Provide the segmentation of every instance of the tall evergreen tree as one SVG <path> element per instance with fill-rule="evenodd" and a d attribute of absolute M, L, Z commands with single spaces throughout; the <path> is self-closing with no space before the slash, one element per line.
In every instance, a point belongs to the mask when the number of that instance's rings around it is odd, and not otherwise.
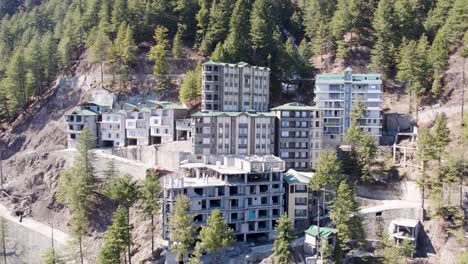
<path fill-rule="evenodd" d="M 327 148 L 325 148 L 320 151 L 317 168 L 314 176 L 309 184 L 309 188 L 314 191 L 319 191 L 325 187 L 329 187 L 338 188 L 339 184 L 343 180 L 343 176 L 341 172 L 340 163 L 337 158 L 337 154 L 335 150 Z"/>
<path fill-rule="evenodd" d="M 90 50 L 91 54 L 91 61 L 100 64 L 101 86 L 103 86 L 104 82 L 104 64 L 107 60 L 108 54 L 109 56 L 110 46 L 111 42 L 104 30 L 100 26 L 91 34 L 92 38 L 88 42 L 88 46 Z"/>
<path fill-rule="evenodd" d="M 4 81 L 5 89 L 7 92 L 8 103 L 12 113 L 26 104 L 28 95 L 27 93 L 26 66 L 25 57 L 24 59 L 23 50 L 17 49 L 13 55 L 9 64 L 6 70 L 6 78 Z"/>
<path fill-rule="evenodd" d="M 185 75 L 182 80 L 181 86 L 179 92 L 179 100 L 185 104 L 189 106 L 195 105 L 197 100 L 199 100 L 201 95 L 201 70 L 202 66 L 200 62 L 199 62 L 195 70 L 189 70 Z"/>
<path fill-rule="evenodd" d="M 183 57 L 184 53 L 183 46 L 182 37 L 183 33 L 186 29 L 186 26 L 182 24 L 178 24 L 178 28 L 175 36 L 174 37 L 173 42 L 172 53 L 173 57 L 178 58 L 179 58 Z"/>
<path fill-rule="evenodd" d="M 252 11 L 250 20 L 251 26 L 250 31 L 250 35 L 252 46 L 254 50 L 254 63 L 257 65 L 268 65 L 267 60 L 268 56 L 272 54 L 273 50 L 273 45 L 274 41 L 272 33 L 274 30 L 273 18 L 271 2 L 266 0 L 255 0 Z"/>
<path fill-rule="evenodd" d="M 158 177 L 158 175 L 151 170 L 147 170 L 146 177 L 141 190 L 144 209 L 145 215 L 151 219 L 151 248 L 153 255 L 154 253 L 154 215 L 160 211 L 161 207 L 161 192 L 162 192 Z"/>
<path fill-rule="evenodd" d="M 128 16 L 128 5 L 127 0 L 115 0 L 113 6 L 112 11 L 112 15 L 111 19 L 112 27 L 114 32 L 118 32 L 119 28 L 122 24 L 126 23 Z"/>
<path fill-rule="evenodd" d="M 131 238 L 128 236 L 133 226 L 128 225 L 127 218 L 127 214 L 125 208 L 119 207 L 114 213 L 112 218 L 113 222 L 104 235 L 104 242 L 101 248 L 97 258 L 97 264 L 108 264 L 121 263 L 122 255 L 124 255 L 125 247 L 129 242 Z"/>
<path fill-rule="evenodd" d="M 244 0 L 237 0 L 235 5 L 234 10 L 231 16 L 229 26 L 229 32 L 227 37 L 223 45 L 223 48 L 226 54 L 225 62 L 235 63 L 241 61 L 249 61 L 249 24 L 244 22 L 249 21 L 250 15 L 249 9 L 251 8 L 250 1 Z"/>
<path fill-rule="evenodd" d="M 217 257 L 216 256 L 217 262 L 220 262 L 220 254 L 222 250 L 231 245 L 235 242 L 234 233 L 234 229 L 230 228 L 220 210 L 213 210 L 207 220 L 207 225 L 202 227 L 200 231 L 199 236 L 201 248 L 205 251 L 209 253 L 216 253 Z"/>
<path fill-rule="evenodd" d="M 430 160 L 434 159 L 435 155 L 435 150 L 433 147 L 433 143 L 434 141 L 432 136 L 427 128 L 419 129 L 416 149 L 416 153 L 418 160 L 422 163 L 421 168 L 421 178 L 418 179 L 418 183 L 421 188 L 421 199 L 422 203 L 421 206 L 424 210 L 424 200 L 426 196 L 427 174 L 426 176 L 427 165 Z"/>
<path fill-rule="evenodd" d="M 229 18 L 231 14 L 232 10 L 232 4 L 233 0 L 213 0 L 212 5 L 210 11 L 209 22 L 207 30 L 205 36 L 202 41 L 200 47 L 200 51 L 205 54 L 210 54 L 214 49 L 216 44 L 223 41 L 226 37 L 228 33 L 229 27 Z"/>
<path fill-rule="evenodd" d="M 374 15 L 374 19 L 372 25 L 375 31 L 374 36 L 375 34 L 376 41 L 372 50 L 371 63 L 371 68 L 381 73 L 386 77 L 390 76 L 394 62 L 394 57 L 395 47 L 398 46 L 398 42 L 396 23 L 396 16 L 394 6 L 394 0 L 380 0 Z"/>
<path fill-rule="evenodd" d="M 290 263 L 291 255 L 290 243 L 293 238 L 293 225 L 287 214 L 288 213 L 284 213 L 278 220 L 274 230 L 277 234 L 274 241 L 273 248 L 273 255 L 276 263 L 281 264 L 285 264 Z"/>
<path fill-rule="evenodd" d="M 224 62 L 226 59 L 226 53 L 221 42 L 219 42 L 216 46 L 216 47 L 211 56 L 210 59 L 215 62 Z"/>
<path fill-rule="evenodd" d="M 359 205 L 355 199 L 355 193 L 352 187 L 348 185 L 346 181 L 341 181 L 341 182 L 337 190 L 336 198 L 331 206 L 330 217 L 333 223 L 338 230 L 338 246 L 342 249 L 346 249 L 346 242 L 352 240 L 356 240 L 361 243 L 365 240 L 364 230 L 362 226 L 362 218 L 359 214 Z"/>
<path fill-rule="evenodd" d="M 171 228 L 170 235 L 170 239 L 174 244 L 173 249 L 176 254 L 178 260 L 185 261 L 195 240 L 194 234 L 195 230 L 193 226 L 193 215 L 189 214 L 190 204 L 190 199 L 186 196 L 178 195 L 175 200 L 171 220 L 169 224 Z"/>
<path fill-rule="evenodd" d="M 436 154 L 439 164 L 439 168 L 441 165 L 441 161 L 443 154 L 444 156 L 445 148 L 451 140 L 450 139 L 450 131 L 448 127 L 447 126 L 447 119 L 445 115 L 446 114 L 438 114 L 435 120 L 435 123 L 432 129 L 433 146 L 434 145 L 435 146 Z"/>
<path fill-rule="evenodd" d="M 208 29 L 209 23 L 210 9 L 209 0 L 198 0 L 199 9 L 196 15 L 197 25 L 196 37 L 195 48 L 199 48 L 199 47 L 204 40 L 205 37 Z"/>
<path fill-rule="evenodd" d="M 153 37 L 156 43 L 150 50 L 148 54 L 148 58 L 153 61 L 154 61 L 153 74 L 158 77 L 158 81 L 156 85 L 156 89 L 160 90 L 164 89 L 169 82 L 167 78 L 168 70 L 168 65 L 166 57 L 166 51 L 169 47 L 169 43 L 167 39 L 167 31 L 166 27 L 158 26 L 155 30 L 154 36 Z"/>

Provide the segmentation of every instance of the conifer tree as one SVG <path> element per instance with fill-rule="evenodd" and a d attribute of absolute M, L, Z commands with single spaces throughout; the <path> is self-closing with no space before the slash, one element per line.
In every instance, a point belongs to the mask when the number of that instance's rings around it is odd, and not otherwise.
<path fill-rule="evenodd" d="M 343 176 L 341 172 L 340 163 L 337 158 L 337 154 L 335 150 L 327 148 L 325 148 L 320 151 L 317 168 L 314 176 L 309 184 L 309 188 L 314 191 L 319 191 L 325 187 L 330 187 L 337 188 L 342 180 L 343 180 Z"/>
<path fill-rule="evenodd" d="M 342 249 L 346 249 L 346 242 L 353 239 L 361 243 L 365 240 L 364 231 L 362 225 L 362 219 L 359 213 L 359 205 L 355 199 L 355 193 L 352 187 L 348 185 L 346 181 L 341 181 L 341 182 L 337 190 L 336 198 L 331 206 L 330 217 L 334 225 L 338 230 L 338 246 Z"/>
<path fill-rule="evenodd" d="M 104 30 L 100 26 L 91 34 L 92 38 L 88 42 L 88 46 L 90 50 L 91 54 L 91 61 L 95 63 L 99 63 L 100 65 L 101 82 L 101 86 L 103 86 L 104 80 L 104 72 L 103 68 L 108 56 L 111 42 Z"/>
<path fill-rule="evenodd" d="M 209 253 L 216 253 L 216 258 L 219 263 L 220 259 L 219 253 L 227 247 L 231 245 L 235 242 L 234 234 L 234 230 L 229 227 L 221 211 L 216 209 L 212 211 L 207 221 L 207 225 L 202 227 L 199 234 L 200 243 L 201 249 Z"/>
<path fill-rule="evenodd" d="M 7 263 L 7 248 L 6 250 L 7 245 L 6 245 L 8 238 L 8 229 L 6 220 L 2 215 L 0 218 L 0 225 L 1 247 L 3 260 L 5 264 Z"/>
<path fill-rule="evenodd" d="M 126 23 L 128 16 L 128 7 L 127 0 L 115 0 L 114 3 L 112 10 L 112 16 L 111 20 L 113 27 L 114 32 L 117 32 L 122 24 Z"/>
<path fill-rule="evenodd" d="M 154 61 L 153 74 L 159 78 L 156 87 L 157 90 L 161 90 L 165 88 L 164 86 L 168 84 L 169 80 L 167 79 L 168 69 L 168 65 L 166 57 L 166 51 L 169 47 L 169 43 L 167 39 L 167 28 L 161 26 L 157 26 L 155 30 L 154 36 L 153 37 L 156 43 L 149 51 L 148 56 L 150 60 Z"/>
<path fill-rule="evenodd" d="M 331 31 L 335 39 L 339 40 L 338 43 L 338 49 L 341 50 L 341 58 L 347 58 L 348 49 L 347 45 L 350 45 L 343 40 L 344 34 L 350 32 L 351 34 L 356 33 L 352 31 L 356 31 L 357 23 L 359 15 L 360 15 L 357 2 L 353 0 L 338 0 L 337 7 L 330 24 L 331 26 Z M 353 40 L 349 40 L 352 42 Z"/>
<path fill-rule="evenodd" d="M 209 2 L 208 0 L 198 0 L 199 9 L 197 15 L 196 13 L 197 27 L 195 47 L 195 48 L 199 48 L 205 37 L 208 29 L 209 23 L 209 17 L 210 13 Z"/>
<path fill-rule="evenodd" d="M 176 58 L 182 58 L 184 55 L 183 45 L 182 40 L 182 36 L 184 33 L 186 26 L 182 24 L 178 24 L 178 27 L 176 35 L 175 35 L 173 40 L 172 55 Z"/>
<path fill-rule="evenodd" d="M 420 179 L 418 179 L 418 183 L 422 189 L 421 194 L 422 198 L 422 202 L 421 206 L 424 210 L 424 201 L 426 194 L 425 194 L 427 182 L 427 175 L 426 174 L 427 164 L 430 160 L 434 159 L 435 153 L 435 149 L 433 148 L 433 144 L 434 140 L 430 132 L 426 127 L 419 129 L 416 149 L 416 153 L 418 160 L 422 162 L 421 170 L 421 174 L 422 174 Z"/>
<path fill-rule="evenodd" d="M 374 35 L 376 39 L 372 52 L 371 61 L 371 68 L 382 74 L 387 78 L 391 72 L 394 61 L 394 51 L 397 44 L 398 46 L 396 33 L 397 31 L 395 27 L 396 23 L 396 17 L 394 7 L 394 0 L 380 0 L 378 6 L 374 14 L 374 18 L 372 25 L 375 31 Z"/>
<path fill-rule="evenodd" d="M 121 263 L 122 255 L 125 255 L 125 246 L 131 241 L 129 236 L 132 226 L 128 225 L 126 212 L 124 208 L 119 207 L 114 213 L 112 218 L 113 222 L 104 235 L 104 242 L 102 246 L 98 255 L 97 262 L 99 264 L 108 264 Z"/>
<path fill-rule="evenodd" d="M 288 213 L 284 213 L 278 220 L 274 230 L 277 234 L 274 241 L 273 248 L 273 255 L 276 263 L 281 264 L 285 264 L 290 263 L 291 255 L 290 243 L 293 238 L 293 225 L 287 214 Z"/>
<path fill-rule="evenodd" d="M 128 79 L 130 64 L 134 61 L 136 52 L 136 46 L 134 42 L 133 35 L 133 31 L 129 25 L 122 23 L 119 27 L 117 32 L 117 36 L 110 50 L 110 60 L 113 65 L 113 68 L 116 69 L 120 77 L 119 87 L 122 91 L 124 82 Z"/>
<path fill-rule="evenodd" d="M 182 38 L 182 36 L 193 37 L 196 29 L 196 24 L 194 20 L 197 10 L 197 0 L 176 0 L 174 4 L 174 13 L 178 16 L 178 20 L 179 24 L 183 25 L 187 30 L 182 30 L 180 34 Z"/>
<path fill-rule="evenodd" d="M 226 58 L 226 56 L 225 51 L 221 42 L 219 42 L 216 46 L 216 47 L 210 58 L 212 61 L 217 62 L 224 62 Z"/>
<path fill-rule="evenodd" d="M 228 33 L 229 27 L 229 18 L 231 14 L 232 10 L 232 0 L 213 0 L 212 5 L 210 11 L 209 22 L 206 34 L 200 46 L 200 52 L 207 54 L 211 53 L 216 44 L 223 41 L 226 37 Z"/>
<path fill-rule="evenodd" d="M 328 25 L 333 15 L 336 6 L 337 0 L 322 1 L 320 0 L 308 0 L 305 5 L 304 18 L 304 26 L 306 34 L 313 42 L 315 38 L 318 31 L 318 27 L 322 21 L 323 25 Z"/>
<path fill-rule="evenodd" d="M 433 144 L 435 148 L 436 155 L 439 163 L 439 167 L 441 166 L 441 162 L 442 156 L 443 156 L 445 151 L 445 147 L 447 146 L 450 141 L 450 131 L 447 126 L 447 119 L 445 115 L 446 114 L 438 114 L 435 120 L 435 123 L 433 129 L 432 127 L 432 132 Z"/>
<path fill-rule="evenodd" d="M 151 250 L 154 255 L 154 215 L 160 211 L 161 207 L 161 192 L 162 192 L 158 177 L 152 170 L 147 170 L 146 177 L 142 187 L 141 193 L 144 209 L 145 215 L 151 219 Z"/>
<path fill-rule="evenodd" d="M 26 63 L 23 54 L 23 50 L 17 49 L 14 53 L 8 66 L 6 70 L 6 77 L 4 81 L 5 88 L 7 92 L 8 104 L 12 112 L 12 113 L 18 109 L 24 106 L 27 102 L 27 94 L 26 67 Z"/>
<path fill-rule="evenodd" d="M 264 0 L 256 0 L 254 3 L 250 19 L 251 26 L 250 31 L 250 35 L 252 46 L 254 50 L 254 63 L 258 65 L 267 65 L 267 58 L 269 54 L 272 54 L 273 50 L 272 43 L 274 43 L 273 34 L 274 29 L 272 9 L 270 1 Z"/>
<path fill-rule="evenodd" d="M 25 56 L 25 63 L 28 70 L 32 78 L 29 82 L 30 82 L 27 88 L 28 95 L 35 96 L 40 96 L 44 91 L 44 86 L 45 82 L 44 77 L 44 56 L 42 53 L 40 36 L 36 34 L 27 46 L 24 52 Z"/>
<path fill-rule="evenodd" d="M 57 256 L 57 253 L 51 248 L 50 248 L 43 253 L 41 259 L 43 264 L 64 264 L 64 262 L 61 257 Z"/>
<path fill-rule="evenodd" d="M 249 11 L 251 7 L 250 2 L 246 0 L 237 0 L 235 5 L 234 10 L 231 16 L 229 26 L 229 32 L 227 37 L 223 45 L 223 48 L 226 54 L 225 57 L 225 61 L 228 62 L 235 63 L 241 61 L 248 61 L 249 59 L 248 52 L 249 54 L 249 24 L 244 22 L 249 21 L 250 15 Z"/>
<path fill-rule="evenodd" d="M 190 205 L 190 199 L 186 196 L 182 195 L 178 195 L 175 200 L 171 220 L 169 224 L 171 228 L 170 235 L 170 240 L 174 243 L 172 248 L 176 254 L 177 259 L 180 260 L 185 261 L 195 240 L 194 234 L 195 230 L 193 226 L 193 215 L 189 213 Z"/>
<path fill-rule="evenodd" d="M 45 57 L 44 64 L 44 77 L 47 84 L 50 84 L 54 80 L 59 68 L 58 48 L 55 40 L 51 32 L 46 32 L 42 37 L 40 46 L 41 44 L 42 53 Z"/>
<path fill-rule="evenodd" d="M 425 29 L 428 31 L 430 36 L 434 37 L 436 32 L 443 26 L 446 21 L 449 12 L 453 6 L 454 0 L 442 0 L 435 2 L 435 6 L 429 11 L 427 15 L 427 19 L 425 20 L 424 25 Z"/>
<path fill-rule="evenodd" d="M 195 70 L 190 70 L 187 72 L 182 80 L 181 87 L 179 91 L 179 100 L 185 104 L 189 106 L 193 105 L 196 101 L 200 99 L 201 93 L 201 64 L 200 62 Z"/>
<path fill-rule="evenodd" d="M 140 195 L 139 187 L 137 181 L 133 180 L 130 175 L 126 175 L 121 177 L 116 178 L 110 181 L 105 188 L 104 193 L 107 197 L 117 202 L 118 205 L 123 207 L 127 215 L 127 226 L 130 226 L 130 209 L 133 205 L 138 199 Z M 128 239 L 127 244 L 127 249 L 129 264 L 131 264 L 131 248 L 132 240 L 130 230 L 128 227 L 127 231 L 127 235 Z"/>

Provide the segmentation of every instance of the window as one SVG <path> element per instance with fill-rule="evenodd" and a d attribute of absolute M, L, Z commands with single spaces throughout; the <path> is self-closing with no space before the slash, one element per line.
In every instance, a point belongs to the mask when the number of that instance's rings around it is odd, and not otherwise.
<path fill-rule="evenodd" d="M 210 144 L 211 142 L 210 143 L 210 138 L 203 138 L 203 144 Z"/>
<path fill-rule="evenodd" d="M 307 198 L 305 197 L 296 197 L 295 200 L 295 205 L 307 205 Z"/>
<path fill-rule="evenodd" d="M 289 136 L 289 131 L 282 131 L 281 133 L 281 137 L 288 138 Z"/>

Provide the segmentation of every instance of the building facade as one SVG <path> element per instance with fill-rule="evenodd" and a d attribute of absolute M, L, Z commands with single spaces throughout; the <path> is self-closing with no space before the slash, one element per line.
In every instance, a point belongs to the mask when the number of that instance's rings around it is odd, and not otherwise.
<path fill-rule="evenodd" d="M 365 106 L 365 116 L 358 121 L 362 126 L 364 131 L 376 137 L 377 143 L 382 133 L 382 111 L 381 107 L 382 85 L 381 74 L 353 74 L 352 69 L 348 67 L 343 74 L 325 74 L 317 75 L 315 87 L 315 96 L 314 100 L 317 107 L 323 111 L 323 117 L 324 121 L 323 130 L 323 141 L 324 145 L 336 146 L 342 143 L 344 135 L 351 123 L 350 114 L 354 104 L 358 101 L 364 102 Z"/>
<path fill-rule="evenodd" d="M 270 155 L 274 153 L 275 139 L 275 116 L 269 112 L 212 112 L 199 112 L 192 115 L 193 154 L 216 155 Z"/>
<path fill-rule="evenodd" d="M 272 109 L 276 116 L 276 141 L 275 154 L 285 160 L 287 169 L 293 168 L 297 170 L 309 170 L 315 168 L 319 153 L 322 146 L 323 120 L 322 111 L 314 107 L 296 103 L 290 103 L 273 108 Z"/>
<path fill-rule="evenodd" d="M 101 143 L 99 144 L 103 147 L 124 147 L 126 144 L 126 134 L 125 123 L 126 112 L 122 110 L 115 111 L 109 111 L 102 114 L 102 119 L 99 126 Z"/>
<path fill-rule="evenodd" d="M 67 143 L 69 148 L 75 148 L 79 137 L 83 129 L 88 129 L 92 134 L 96 140 L 96 144 L 99 142 L 98 125 L 100 118 L 100 113 L 89 109 L 85 109 L 80 107 L 73 109 L 70 113 L 66 114 L 67 130 Z"/>
<path fill-rule="evenodd" d="M 241 112 L 250 110 L 261 111 L 268 111 L 269 99 L 269 80 L 270 72 L 269 68 L 254 66 L 242 62 L 237 64 L 219 63 L 210 61 L 203 64 L 202 73 L 202 98 L 201 111 L 222 111 Z"/>
<path fill-rule="evenodd" d="M 149 145 L 150 120 L 150 116 L 151 112 L 149 108 L 143 107 L 143 108 L 133 105 L 129 104 L 125 104 L 124 108 L 126 112 L 125 123 L 126 134 L 127 140 L 127 145 Z"/>
<path fill-rule="evenodd" d="M 146 100 L 140 104 L 150 110 L 149 124 L 150 130 L 150 144 L 160 144 L 164 143 L 173 142 L 176 138 L 176 120 L 179 119 L 186 118 L 188 113 L 187 108 L 181 105 L 165 101 Z"/>
<path fill-rule="evenodd" d="M 233 230 L 238 240 L 245 241 L 261 237 L 272 239 L 274 234 L 275 221 L 283 214 L 283 190 L 282 183 L 284 167 L 284 161 L 272 155 L 264 156 L 204 156 L 200 159 L 188 160 L 180 166 L 181 171 L 180 175 L 168 175 L 163 178 L 163 239 L 170 239 L 170 229 L 169 224 L 175 199 L 177 195 L 185 194 L 191 200 L 190 213 L 195 215 L 194 220 L 196 225 L 205 225 L 212 210 L 217 209 L 221 210 L 228 224 Z"/>

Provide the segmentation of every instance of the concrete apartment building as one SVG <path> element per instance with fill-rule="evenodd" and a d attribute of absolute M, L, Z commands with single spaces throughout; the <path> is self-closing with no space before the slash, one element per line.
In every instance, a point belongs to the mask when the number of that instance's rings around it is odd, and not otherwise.
<path fill-rule="evenodd" d="M 382 115 L 381 110 L 382 82 L 380 74 L 353 74 L 352 69 L 348 67 L 343 74 L 321 74 L 316 76 L 315 92 L 315 96 L 314 100 L 317 107 L 323 111 L 324 124 L 323 127 L 323 141 L 324 145 L 336 146 L 342 143 L 344 134 L 351 124 L 350 115 L 353 105 L 358 100 L 364 101 L 366 107 L 365 116 L 359 120 L 365 132 L 375 136 L 377 143 L 382 133 Z"/>
<path fill-rule="evenodd" d="M 181 105 L 165 101 L 148 100 L 141 102 L 141 106 L 148 108 L 150 111 L 149 121 L 150 135 L 150 144 L 159 144 L 171 142 L 176 140 L 176 120 L 186 118 L 188 113 L 187 108 Z"/>
<path fill-rule="evenodd" d="M 100 129 L 100 141 L 101 141 L 100 145 L 103 147 L 124 147 L 126 144 L 126 123 L 125 119 L 127 114 L 124 110 L 113 110 L 115 111 L 110 111 L 102 113 L 102 119 L 100 122 L 99 131 Z"/>
<path fill-rule="evenodd" d="M 277 118 L 276 125 L 276 141 L 275 154 L 285 160 L 287 169 L 293 168 L 297 170 L 303 170 L 307 171 L 311 169 L 315 168 L 322 145 L 323 121 L 322 111 L 314 107 L 298 103 L 289 103 L 271 109 L 275 114 Z"/>
<path fill-rule="evenodd" d="M 124 106 L 124 110 L 126 111 L 125 124 L 126 133 L 127 141 L 127 145 L 149 145 L 150 125 L 150 116 L 151 112 L 149 108 L 145 107 L 140 107 L 126 103 Z"/>
<path fill-rule="evenodd" d="M 70 113 L 66 114 L 67 130 L 68 135 L 67 136 L 67 143 L 69 148 L 75 148 L 79 137 L 83 129 L 88 129 L 93 135 L 96 139 L 96 143 L 99 143 L 98 124 L 100 117 L 100 113 L 90 109 L 86 109 L 81 107 L 76 107 L 78 108 L 73 109 Z"/>
<path fill-rule="evenodd" d="M 263 112 L 268 111 L 269 99 L 269 83 L 270 69 L 264 67 L 252 66 L 246 63 L 242 62 L 236 64 L 220 63 L 210 61 L 203 64 L 202 73 L 202 98 L 201 111 L 221 111 L 242 112 L 252 110 Z"/>
<path fill-rule="evenodd" d="M 286 211 L 296 230 L 303 230 L 311 224 L 311 215 L 317 215 L 317 197 L 316 193 L 309 190 L 308 186 L 315 173 L 311 172 L 300 172 L 290 168 L 288 171 L 284 173 L 283 178 L 285 186 L 285 198 Z"/>
<path fill-rule="evenodd" d="M 199 112 L 192 115 L 192 131 L 193 154 L 216 155 L 270 155 L 274 153 L 275 137 L 275 115 L 269 112 L 256 112 L 252 111 L 246 112 L 218 112 L 213 111 L 209 112 Z"/>
<path fill-rule="evenodd" d="M 258 156 L 194 156 L 180 165 L 181 173 L 177 175 L 166 175 L 163 180 L 163 239 L 169 239 L 170 228 L 168 224 L 170 220 L 176 195 L 185 194 L 191 199 L 190 213 L 194 214 L 195 225 L 201 225 L 205 224 L 212 210 L 217 209 L 221 210 L 227 222 L 234 232 L 238 240 L 245 241 L 262 237 L 273 239 L 275 222 L 283 214 L 283 197 L 284 191 L 282 185 L 284 166 L 284 161 L 272 155 Z"/>

